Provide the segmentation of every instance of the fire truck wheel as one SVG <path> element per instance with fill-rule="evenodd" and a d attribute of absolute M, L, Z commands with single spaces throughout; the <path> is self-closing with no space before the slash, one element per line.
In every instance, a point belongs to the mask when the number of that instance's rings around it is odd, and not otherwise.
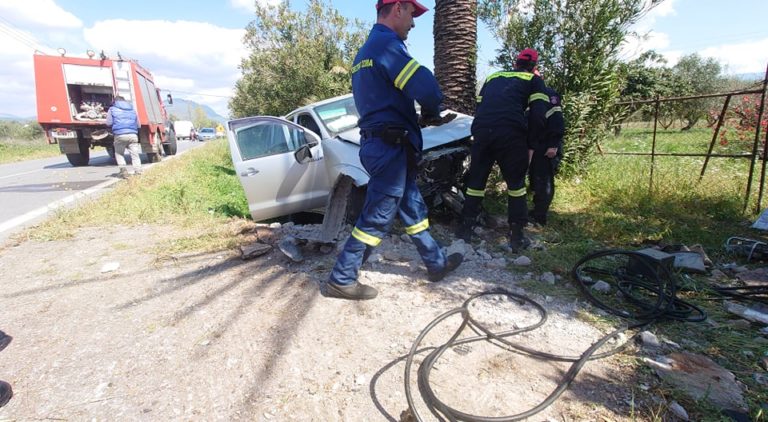
<path fill-rule="evenodd" d="M 167 143 L 163 144 L 164 151 L 166 156 L 172 155 L 176 155 L 177 151 L 177 140 L 175 132 L 173 129 L 171 129 L 167 138 Z"/>
<path fill-rule="evenodd" d="M 89 143 L 87 140 L 80 139 L 78 143 L 80 153 L 66 153 L 67 158 L 71 165 L 75 167 L 88 166 L 90 154 Z"/>

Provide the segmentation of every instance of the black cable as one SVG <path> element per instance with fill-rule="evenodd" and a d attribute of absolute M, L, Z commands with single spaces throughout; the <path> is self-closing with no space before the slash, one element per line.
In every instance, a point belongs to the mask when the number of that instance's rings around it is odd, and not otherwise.
<path fill-rule="evenodd" d="M 671 272 L 661 265 L 653 265 L 648 256 L 637 252 L 618 250 L 604 250 L 587 255 L 574 266 L 571 273 L 574 282 L 592 304 L 612 314 L 631 321 L 625 326 L 618 328 L 601 338 L 578 357 L 563 356 L 539 351 L 511 342 L 508 337 L 533 330 L 543 325 L 547 319 L 547 313 L 543 306 L 528 297 L 503 290 L 488 291 L 473 295 L 459 307 L 442 314 L 425 327 L 416 338 L 407 356 L 404 377 L 406 397 L 413 417 L 418 421 L 424 421 L 416 408 L 410 385 L 411 370 L 416 354 L 431 349 L 417 369 L 417 384 L 423 400 L 430 412 L 440 421 L 498 422 L 517 421 L 531 417 L 552 404 L 571 384 L 587 361 L 603 358 L 623 350 L 637 334 L 632 335 L 623 343 L 606 352 L 595 353 L 611 339 L 628 330 L 639 330 L 657 321 L 670 320 L 697 322 L 705 320 L 707 316 L 702 309 L 676 297 L 677 283 Z M 462 412 L 449 406 L 438 398 L 429 381 L 430 374 L 436 363 L 446 350 L 455 346 L 478 341 L 487 341 L 510 351 L 537 358 L 573 363 L 557 386 L 541 403 L 530 409 L 514 415 L 491 417 L 470 414 Z M 525 327 L 494 333 L 471 316 L 469 306 L 475 299 L 491 295 L 505 296 L 522 306 L 528 304 L 533 305 L 539 313 L 539 320 Z M 440 346 L 432 348 L 418 348 L 425 337 L 436 327 L 447 319 L 461 313 L 461 324 L 446 342 Z M 593 287 L 596 283 L 587 274 L 608 278 L 605 282 L 614 286 L 629 309 L 606 303 L 604 298 L 596 298 Z M 461 339 L 458 338 L 468 327 L 478 335 Z M 607 261 L 609 267 L 594 265 L 602 260 Z"/>

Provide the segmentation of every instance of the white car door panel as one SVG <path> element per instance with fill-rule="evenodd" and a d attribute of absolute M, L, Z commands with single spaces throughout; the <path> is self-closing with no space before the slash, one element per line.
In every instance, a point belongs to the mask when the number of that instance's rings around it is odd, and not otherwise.
<path fill-rule="evenodd" d="M 244 189 L 252 217 L 256 221 L 277 217 L 324 206 L 329 191 L 326 171 L 324 167 L 323 152 L 318 138 L 297 125 L 280 118 L 262 116 L 233 120 L 228 123 L 228 136 L 230 149 L 235 170 Z M 300 164 L 294 155 L 300 148 L 308 146 L 312 157 Z"/>

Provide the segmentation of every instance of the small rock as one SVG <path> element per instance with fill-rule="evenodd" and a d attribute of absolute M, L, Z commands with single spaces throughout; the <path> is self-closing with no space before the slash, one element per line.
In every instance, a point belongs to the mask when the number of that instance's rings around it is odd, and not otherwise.
<path fill-rule="evenodd" d="M 115 270 L 119 269 L 120 265 L 118 262 L 109 262 L 105 264 L 104 264 L 101 269 L 101 273 L 106 273 L 115 271 Z"/>
<path fill-rule="evenodd" d="M 588 284 L 593 282 L 593 280 L 591 277 L 587 276 L 580 276 L 580 280 L 581 279 L 583 283 Z"/>
<path fill-rule="evenodd" d="M 678 418 L 684 421 L 689 421 L 689 417 L 687 411 L 676 401 L 672 401 L 669 406 L 669 410 Z"/>
<path fill-rule="evenodd" d="M 753 375 L 753 379 L 759 384 L 763 386 L 768 386 L 768 374 L 754 373 Z"/>
<path fill-rule="evenodd" d="M 765 327 L 760 330 L 760 333 L 764 335 L 768 335 L 768 327 Z"/>
<path fill-rule="evenodd" d="M 657 348 L 662 347 L 656 335 L 648 331 L 643 331 L 640 335 L 640 339 L 643 346 Z"/>
<path fill-rule="evenodd" d="M 380 262 L 385 258 L 381 255 L 383 254 L 375 253 L 370 255 L 367 262 L 374 263 L 378 263 Z"/>
<path fill-rule="evenodd" d="M 364 375 L 358 375 L 355 379 L 355 384 L 360 385 L 364 385 L 366 382 L 366 376 Z"/>
<path fill-rule="evenodd" d="M 715 282 L 720 281 L 727 280 L 728 276 L 723 272 L 717 269 L 716 269 L 711 272 L 710 280 Z"/>
<path fill-rule="evenodd" d="M 611 285 L 604 281 L 600 280 L 596 281 L 592 287 L 592 289 L 593 289 L 599 292 L 606 293 L 610 292 L 611 290 Z"/>
<path fill-rule="evenodd" d="M 755 356 L 753 352 L 751 351 L 746 350 L 742 350 L 741 352 L 743 356 L 750 358 L 752 358 Z"/>
<path fill-rule="evenodd" d="M 541 281 L 546 284 L 550 285 L 554 285 L 556 281 L 555 275 L 551 272 L 544 272 L 540 277 L 540 281 Z"/>
<path fill-rule="evenodd" d="M 490 260 L 494 258 L 489 254 L 483 250 L 477 250 L 476 252 L 479 257 L 485 260 Z"/>
<path fill-rule="evenodd" d="M 518 257 L 513 261 L 513 265 L 520 266 L 530 266 L 532 262 L 530 258 L 526 256 L 522 255 Z"/>
<path fill-rule="evenodd" d="M 285 222 L 287 223 L 283 223 L 282 226 L 284 228 L 288 228 L 296 226 L 294 222 Z"/>
<path fill-rule="evenodd" d="M 502 269 L 506 268 L 507 264 L 506 259 L 504 258 L 496 258 L 498 259 L 493 259 L 489 261 L 488 260 L 487 266 L 488 268 L 495 269 Z"/>
<path fill-rule="evenodd" d="M 259 243 L 255 243 L 250 245 L 240 247 L 241 253 L 241 258 L 244 260 L 252 259 L 253 258 L 264 255 L 268 253 L 272 250 L 272 246 L 267 244 Z"/>
<path fill-rule="evenodd" d="M 331 244 L 322 244 L 320 247 L 320 252 L 323 254 L 328 254 L 334 251 L 335 247 L 335 245 Z"/>
<path fill-rule="evenodd" d="M 615 343 L 621 344 L 625 343 L 627 340 L 626 335 L 623 333 L 619 333 L 619 334 L 611 338 L 609 341 L 610 344 L 617 344 Z M 642 389 L 642 384 L 641 387 Z"/>
<path fill-rule="evenodd" d="M 768 356 L 762 356 L 759 362 L 760 367 L 765 370 L 768 371 Z"/>
<path fill-rule="evenodd" d="M 282 226 L 282 224 L 278 222 L 274 222 L 274 223 L 269 224 L 269 228 L 274 229 L 280 229 Z"/>

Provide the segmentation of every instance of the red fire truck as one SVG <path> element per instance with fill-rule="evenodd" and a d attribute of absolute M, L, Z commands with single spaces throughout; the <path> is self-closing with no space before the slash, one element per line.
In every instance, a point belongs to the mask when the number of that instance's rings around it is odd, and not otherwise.
<path fill-rule="evenodd" d="M 107 111 L 116 96 L 121 96 L 135 107 L 140 125 L 139 138 L 143 152 L 151 162 L 159 161 L 162 155 L 174 155 L 177 149 L 175 134 L 169 125 L 159 90 L 155 85 L 151 73 L 132 60 L 111 59 L 102 54 L 100 58 L 89 52 L 90 58 L 84 58 L 35 54 L 34 61 L 38 121 L 45 131 L 49 143 L 57 143 L 61 151 L 73 166 L 88 166 L 90 150 L 97 146 L 106 147 L 109 154 L 113 159 L 115 153 L 112 136 L 106 123 Z"/>

